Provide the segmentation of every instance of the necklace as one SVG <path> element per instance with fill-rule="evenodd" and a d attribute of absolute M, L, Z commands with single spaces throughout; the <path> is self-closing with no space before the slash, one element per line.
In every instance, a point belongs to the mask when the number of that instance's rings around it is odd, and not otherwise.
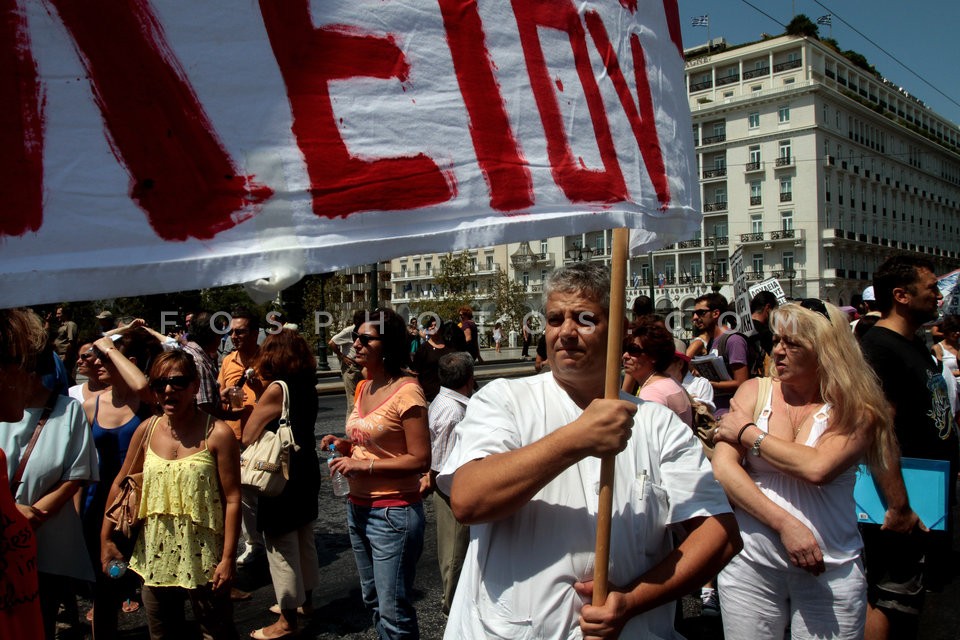
<path fill-rule="evenodd" d="M 797 413 L 792 412 L 793 407 L 791 405 L 787 405 L 788 418 L 792 427 L 794 440 L 795 442 L 803 425 L 807 418 L 809 417 L 811 410 L 815 408 L 815 405 L 800 409 Z"/>
<path fill-rule="evenodd" d="M 659 376 L 656 372 L 652 372 L 644 381 L 641 385 L 639 390 L 641 390 L 654 380 L 659 378 Z"/>

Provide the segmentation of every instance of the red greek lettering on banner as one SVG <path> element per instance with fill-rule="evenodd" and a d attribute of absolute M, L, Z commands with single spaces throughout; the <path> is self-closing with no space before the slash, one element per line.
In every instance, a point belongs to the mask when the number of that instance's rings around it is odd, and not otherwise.
<path fill-rule="evenodd" d="M 617 157 L 602 97 L 591 67 L 586 42 L 585 32 L 576 8 L 571 0 L 512 0 L 531 86 L 545 132 L 548 155 L 554 180 L 571 202 L 613 203 L 627 200 L 627 190 Z M 604 169 L 589 169 L 578 164 L 570 147 L 555 91 L 545 60 L 538 33 L 538 27 L 552 28 L 567 33 L 572 51 L 574 63 L 585 97 Z"/>
<path fill-rule="evenodd" d="M 252 176 L 241 175 L 218 138 L 180 64 L 165 40 L 164 31 L 147 0 L 50 0 L 70 34 L 90 77 L 94 99 L 102 114 L 114 152 L 131 176 L 131 196 L 146 213 L 153 230 L 164 240 L 209 239 L 255 214 L 255 207 L 273 195 L 270 188 L 254 183 Z"/>
<path fill-rule="evenodd" d="M 630 39 L 637 96 L 636 103 L 625 79 L 602 19 L 595 11 L 586 11 L 585 16 L 587 27 L 597 47 L 630 125 L 662 208 L 666 208 L 670 201 L 669 187 L 653 110 L 653 101 L 647 76 L 645 56 L 637 34 L 632 34 Z"/>
<path fill-rule="evenodd" d="M 469 117 L 470 133 L 480 168 L 487 182 L 490 192 L 490 204 L 494 210 L 513 211 L 530 207 L 534 202 L 532 182 L 529 171 L 511 127 L 500 88 L 494 74 L 494 65 L 485 41 L 485 36 L 476 1 L 438 0 L 459 86 Z"/>
<path fill-rule="evenodd" d="M 329 25 L 319 28 L 313 27 L 308 0 L 260 0 L 260 7 L 274 54 L 284 79 L 293 117 L 292 129 L 298 145 L 304 155 L 310 179 L 313 211 L 317 216 L 344 217 L 359 211 L 416 209 L 445 202 L 456 196 L 456 181 L 452 171 L 441 171 L 432 159 L 423 154 L 367 160 L 351 156 L 337 126 L 328 86 L 330 81 L 361 77 L 408 79 L 409 65 L 405 56 L 392 37 L 372 35 L 348 25 Z"/>
<path fill-rule="evenodd" d="M 19 236 L 29 231 L 38 231 L 42 222 L 44 103 L 36 63 L 32 55 L 25 17 L 16 0 L 0 0 L 0 151 L 0 236 Z"/>

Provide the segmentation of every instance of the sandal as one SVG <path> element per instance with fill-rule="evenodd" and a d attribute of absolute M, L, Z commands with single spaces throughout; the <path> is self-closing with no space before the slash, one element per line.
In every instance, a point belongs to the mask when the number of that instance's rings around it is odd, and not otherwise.
<path fill-rule="evenodd" d="M 293 638 L 298 635 L 298 631 L 290 632 L 279 636 L 269 637 L 264 634 L 264 627 L 251 632 L 249 637 L 255 640 L 279 640 L 289 638 Z"/>
<path fill-rule="evenodd" d="M 139 602 L 133 600 L 128 598 L 124 602 L 121 607 L 122 611 L 125 613 L 132 613 L 137 611 L 141 608 Z"/>

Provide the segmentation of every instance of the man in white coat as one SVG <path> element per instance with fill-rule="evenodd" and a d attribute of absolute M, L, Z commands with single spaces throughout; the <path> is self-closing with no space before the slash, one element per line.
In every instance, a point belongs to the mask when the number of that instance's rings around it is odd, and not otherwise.
<path fill-rule="evenodd" d="M 457 445 L 437 481 L 449 493 L 457 520 L 470 526 L 471 540 L 446 629 L 446 638 L 541 638 L 602 637 L 673 638 L 675 601 L 701 585 L 739 551 L 741 544 L 736 521 L 692 431 L 666 407 L 633 399 L 603 400 L 609 302 L 609 272 L 595 263 L 577 263 L 554 272 L 547 287 L 546 336 L 550 374 L 491 382 L 474 396 L 457 430 Z M 601 457 L 617 453 L 609 569 L 610 591 L 603 608 L 590 605 L 593 586 L 595 534 Z M 670 527 L 685 531 L 685 540 L 674 549 Z"/>

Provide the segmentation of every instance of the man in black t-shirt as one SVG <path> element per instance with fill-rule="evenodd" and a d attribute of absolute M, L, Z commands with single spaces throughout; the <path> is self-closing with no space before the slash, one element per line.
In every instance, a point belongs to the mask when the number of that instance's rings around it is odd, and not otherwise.
<path fill-rule="evenodd" d="M 932 264 L 926 259 L 895 255 L 878 268 L 873 278 L 876 301 L 882 317 L 864 336 L 862 343 L 865 356 L 879 377 L 885 393 L 895 412 L 894 425 L 902 456 L 950 461 L 950 502 L 952 506 L 958 458 L 958 443 L 946 385 L 938 366 L 916 333 L 921 326 L 937 317 L 940 295 Z M 887 470 L 873 469 L 874 476 L 885 497 L 888 507 L 882 528 L 863 526 L 869 602 L 866 636 L 873 638 L 914 638 L 930 566 L 948 559 L 937 557 L 945 542 L 949 551 L 950 528 L 946 534 L 929 532 L 910 506 L 904 486 L 899 456 L 894 452 L 888 458 Z"/>

